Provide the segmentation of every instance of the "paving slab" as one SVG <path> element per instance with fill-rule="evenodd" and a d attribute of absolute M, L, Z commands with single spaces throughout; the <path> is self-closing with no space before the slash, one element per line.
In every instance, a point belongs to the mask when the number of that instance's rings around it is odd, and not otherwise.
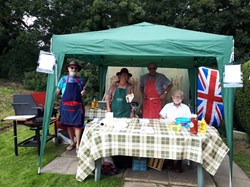
<path fill-rule="evenodd" d="M 167 170 L 160 171 L 152 169 L 149 168 L 147 171 L 133 171 L 133 170 L 129 168 L 125 171 L 124 175 L 124 179 L 125 181 L 134 182 L 152 183 L 167 185 L 169 185 L 169 176 Z"/>
<path fill-rule="evenodd" d="M 57 157 L 49 163 L 44 167 L 42 168 L 42 172 L 47 173 L 54 173 L 67 174 L 76 175 L 77 168 L 78 164 L 78 160 L 80 160 L 76 157 L 76 153 L 74 148 L 73 150 L 64 152 L 61 156 Z"/>
<path fill-rule="evenodd" d="M 72 151 L 65 151 L 65 152 L 60 155 L 62 156 L 57 157 L 49 163 L 44 167 L 42 168 L 42 172 L 47 173 L 58 173 L 63 174 L 76 175 L 78 163 L 79 159 L 77 158 L 75 150 L 70 150 Z M 111 176 L 112 177 L 123 177 L 124 175 L 125 169 L 121 169 L 117 175 Z"/>
<path fill-rule="evenodd" d="M 195 163 L 193 161 L 191 166 L 187 164 L 187 161 L 184 161 L 183 164 L 184 171 L 182 173 L 178 173 L 164 169 L 160 171 L 150 168 L 146 172 L 140 171 L 133 171 L 131 168 L 127 169 L 120 170 L 119 174 L 118 174 L 113 177 L 123 177 L 125 182 L 124 183 L 124 187 L 174 187 L 197 186 L 197 168 Z M 66 151 L 60 156 L 56 158 L 52 161 L 42 168 L 42 172 L 53 173 L 76 175 L 77 168 L 78 164 L 78 159 L 75 150 L 70 151 Z M 213 178 L 204 170 L 204 186 L 209 187 L 215 187 L 217 184 L 217 187 L 229 187 L 229 159 L 227 155 L 223 161 L 217 172 Z M 232 186 L 243 187 L 250 186 L 250 181 L 246 174 L 233 162 L 233 169 Z"/>
<path fill-rule="evenodd" d="M 133 182 L 126 182 L 124 185 L 124 187 L 164 187 L 166 186 L 159 185 L 152 183 L 147 183 Z"/>
<path fill-rule="evenodd" d="M 69 174 L 76 174 L 78 162 L 78 158 L 64 157 L 58 157 L 44 167 L 42 168 L 42 172 L 48 173 L 52 173 Z"/>
<path fill-rule="evenodd" d="M 132 182 L 151 183 L 159 185 L 168 186 L 176 186 L 174 187 L 181 186 L 197 186 L 198 181 L 197 178 L 197 166 L 195 163 L 191 163 L 193 164 L 188 166 L 187 161 L 183 161 L 183 167 L 184 171 L 181 173 L 177 173 L 174 171 L 169 171 L 165 169 L 161 171 L 160 171 L 153 169 L 147 169 L 149 170 L 143 172 L 141 171 L 134 171 L 130 169 L 127 169 L 124 174 L 125 185 L 127 182 Z M 205 170 L 204 172 L 204 185 L 207 187 L 216 187 L 215 183 L 214 182 L 210 176 Z"/>
<path fill-rule="evenodd" d="M 228 154 L 224 159 L 217 172 L 214 177 L 214 179 L 219 187 L 228 187 L 229 185 L 229 164 L 229 159 Z M 243 187 L 250 186 L 250 181 L 248 177 L 238 165 L 233 162 L 233 167 L 232 186 Z"/>
<path fill-rule="evenodd" d="M 197 164 L 193 162 L 191 164 L 193 165 L 189 166 L 184 162 L 183 165 L 183 172 L 181 173 L 177 173 L 174 171 L 169 171 L 169 181 L 171 185 L 176 186 L 197 186 L 198 182 L 197 171 Z M 203 168 L 204 180 L 204 186 L 209 187 L 216 187 L 216 186 L 212 178 L 209 174 L 210 173 L 206 172 Z"/>

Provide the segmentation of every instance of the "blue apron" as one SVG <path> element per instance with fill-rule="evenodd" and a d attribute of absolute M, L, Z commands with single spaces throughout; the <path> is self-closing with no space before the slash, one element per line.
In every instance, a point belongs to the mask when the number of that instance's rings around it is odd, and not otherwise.
<path fill-rule="evenodd" d="M 84 124 L 84 114 L 85 112 L 82 100 L 81 93 L 80 94 L 81 91 L 78 84 L 78 77 L 76 77 L 76 82 L 70 83 L 69 81 L 68 83 L 69 75 L 66 82 L 66 88 L 64 93 L 62 97 L 60 108 L 61 124 L 62 127 L 67 127 L 82 128 Z"/>

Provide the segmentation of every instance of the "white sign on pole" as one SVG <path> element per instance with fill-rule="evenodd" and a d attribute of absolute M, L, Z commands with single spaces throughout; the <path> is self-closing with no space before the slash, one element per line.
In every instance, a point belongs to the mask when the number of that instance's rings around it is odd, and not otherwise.
<path fill-rule="evenodd" d="M 223 82 L 224 87 L 243 87 L 242 74 L 241 69 L 241 65 L 225 65 L 224 77 Z"/>
<path fill-rule="evenodd" d="M 53 54 L 49 52 L 46 52 L 41 50 L 40 53 L 38 61 L 38 65 L 39 64 L 36 70 L 38 72 L 53 74 L 54 74 L 54 70 L 53 69 L 54 65 L 56 65 L 56 60 Z"/>

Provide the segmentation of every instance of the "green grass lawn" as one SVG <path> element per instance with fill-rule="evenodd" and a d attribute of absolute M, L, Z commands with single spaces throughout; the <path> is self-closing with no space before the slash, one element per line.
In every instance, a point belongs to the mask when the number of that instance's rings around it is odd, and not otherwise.
<path fill-rule="evenodd" d="M 23 85 L 0 79 L 0 187 L 31 187 L 35 186 L 40 187 L 72 187 L 76 186 L 91 187 L 119 187 L 123 186 L 123 179 L 115 177 L 102 177 L 99 182 L 94 182 L 94 176 L 87 178 L 84 182 L 80 182 L 76 180 L 75 175 L 69 175 L 57 174 L 43 173 L 40 175 L 37 174 L 38 168 L 38 164 L 39 158 L 37 154 L 37 148 L 29 147 L 19 147 L 18 149 L 19 155 L 15 157 L 14 148 L 13 131 L 12 122 L 8 121 L 3 121 L 4 118 L 10 115 L 14 115 L 14 111 L 12 105 L 12 100 L 13 94 L 20 93 L 26 93 L 31 91 L 23 89 Z M 46 145 L 45 150 L 43 157 L 43 166 L 44 166 L 58 156 L 62 154 L 66 150 L 65 145 L 56 146 L 53 141 L 49 141 Z M 34 135 L 34 131 L 32 131 L 27 127 L 18 124 L 18 140 L 19 142 L 29 137 Z M 52 130 L 49 132 L 53 132 L 53 128 Z"/>
<path fill-rule="evenodd" d="M 0 133 L 0 186 L 3 187 L 27 187 L 31 186 L 58 187 L 68 186 L 72 187 L 76 186 L 91 187 L 99 186 L 97 187 L 120 187 L 123 185 L 123 181 L 121 178 L 113 177 L 104 177 L 98 182 L 94 182 L 94 176 L 87 178 L 85 182 L 80 182 L 75 179 L 75 175 L 52 174 L 48 173 L 43 173 L 40 175 L 37 174 L 38 166 L 38 161 L 37 148 L 25 147 L 18 147 L 19 155 L 15 156 L 14 152 L 13 139 L 13 129 L 9 128 L 4 130 L 6 131 Z M 43 166 L 44 166 L 65 151 L 65 145 L 60 145 L 58 146 L 53 143 L 53 141 L 49 141 L 46 145 L 44 154 L 43 159 Z M 32 136 L 34 132 L 30 130 L 26 126 L 18 125 L 18 136 L 19 142 L 25 138 Z"/>
<path fill-rule="evenodd" d="M 250 144 L 248 143 L 247 143 L 244 148 L 243 148 L 240 150 L 234 151 L 234 162 L 237 163 L 237 164 L 245 173 L 249 178 L 250 180 L 250 153 L 249 148 L 250 150 Z M 248 148 L 248 152 L 247 150 Z"/>

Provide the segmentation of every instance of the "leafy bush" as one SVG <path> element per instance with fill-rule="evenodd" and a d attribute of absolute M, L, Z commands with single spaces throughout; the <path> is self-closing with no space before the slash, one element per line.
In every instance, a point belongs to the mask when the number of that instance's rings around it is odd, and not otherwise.
<path fill-rule="evenodd" d="M 236 92 L 235 101 L 234 113 L 235 115 L 235 120 L 238 126 L 243 128 L 244 131 L 249 135 L 250 135 L 250 107 L 250 96 L 249 98 L 250 90 L 250 82 L 249 78 L 250 74 L 250 59 L 249 61 L 245 63 L 242 65 L 243 81 L 243 87 L 241 88 L 237 88 Z"/>
<path fill-rule="evenodd" d="M 32 72 L 28 72 L 24 73 L 24 77 L 23 82 L 25 89 L 36 91 L 46 91 L 47 79 L 47 74 L 41 73 L 39 73 L 35 71 L 30 71 Z"/>

